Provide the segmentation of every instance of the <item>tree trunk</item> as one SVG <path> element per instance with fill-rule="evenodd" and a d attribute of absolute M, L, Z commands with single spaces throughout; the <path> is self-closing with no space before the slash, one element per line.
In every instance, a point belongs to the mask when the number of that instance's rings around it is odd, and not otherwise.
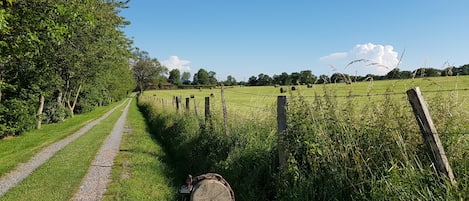
<path fill-rule="evenodd" d="M 41 95 L 39 97 L 39 102 L 37 111 L 36 116 L 36 121 L 37 119 L 36 125 L 36 129 L 41 129 L 42 117 L 43 110 L 44 106 L 44 97 L 45 96 Z"/>
<path fill-rule="evenodd" d="M 72 105 L 70 102 L 70 98 L 68 98 L 67 102 L 67 106 L 70 111 L 72 119 L 74 116 L 74 109 L 76 105 L 78 98 L 81 88 L 81 85 L 79 85 L 79 87 L 75 95 L 75 97 Z"/>
<path fill-rule="evenodd" d="M 57 96 L 57 101 L 61 106 L 62 104 L 62 97 L 63 95 L 61 91 L 60 90 Z"/>
<path fill-rule="evenodd" d="M 143 82 L 139 82 L 140 95 L 143 95 L 144 91 L 143 86 Z"/>

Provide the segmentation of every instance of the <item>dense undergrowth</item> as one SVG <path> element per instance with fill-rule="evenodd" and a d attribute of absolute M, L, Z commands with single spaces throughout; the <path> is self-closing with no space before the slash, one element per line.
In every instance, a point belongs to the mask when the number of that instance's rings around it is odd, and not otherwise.
<path fill-rule="evenodd" d="M 196 175 L 211 172 L 221 173 L 232 186 L 238 200 L 469 200 L 469 135 L 463 133 L 469 124 L 466 112 L 458 110 L 461 101 L 451 94 L 434 94 L 428 100 L 432 114 L 457 180 L 457 184 L 453 186 L 448 180 L 438 175 L 434 168 L 405 95 L 397 95 L 391 90 L 386 91 L 388 95 L 364 97 L 353 96 L 353 91 L 346 97 L 335 95 L 333 90 L 324 85 L 324 93 L 313 97 L 302 96 L 300 91 L 289 95 L 288 124 L 287 131 L 279 138 L 284 141 L 288 159 L 286 167 L 280 168 L 278 161 L 276 116 L 257 118 L 238 119 L 230 123 L 228 136 L 224 131 L 221 115 L 213 115 L 211 121 L 206 123 L 191 113 L 179 111 L 161 105 L 145 97 L 140 97 L 139 106 L 146 117 L 152 131 L 174 160 L 179 172 Z M 183 181 L 186 175 L 180 175 L 179 181 Z M 255 111 L 245 116 L 255 116 Z"/>

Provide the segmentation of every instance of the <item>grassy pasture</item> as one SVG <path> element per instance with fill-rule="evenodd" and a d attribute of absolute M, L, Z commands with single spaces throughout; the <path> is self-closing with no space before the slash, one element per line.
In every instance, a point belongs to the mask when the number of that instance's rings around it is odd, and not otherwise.
<path fill-rule="evenodd" d="M 253 113 L 266 112 L 272 113 L 275 108 L 276 101 L 276 97 L 282 95 L 300 95 L 306 97 L 306 99 L 314 97 L 315 95 L 324 96 L 326 93 L 333 92 L 330 96 L 336 96 L 339 103 L 345 103 L 347 97 L 352 97 L 357 106 L 363 106 L 370 101 L 382 101 L 385 94 L 389 94 L 397 98 L 405 108 L 409 105 L 406 94 L 407 90 L 419 86 L 428 103 L 437 96 L 442 96 L 453 99 L 458 105 L 461 111 L 467 111 L 469 117 L 469 76 L 454 77 L 445 77 L 423 78 L 400 80 L 382 80 L 376 81 L 358 82 L 348 85 L 344 83 L 339 83 L 323 85 L 313 85 L 312 89 L 304 85 L 296 86 L 296 90 L 292 91 L 290 86 L 285 86 L 275 87 L 271 86 L 253 87 L 243 87 L 237 86 L 225 88 L 225 98 L 227 107 L 231 114 L 236 116 L 240 115 L 249 116 Z M 221 110 L 220 88 L 214 88 L 212 89 L 162 90 L 150 91 L 145 92 L 145 96 L 152 96 L 158 99 L 164 99 L 167 105 L 172 104 L 172 96 L 179 96 L 183 97 L 182 104 L 184 108 L 186 98 L 194 95 L 195 99 L 191 99 L 190 106 L 192 110 L 194 106 L 193 100 L 195 100 L 199 113 L 203 112 L 204 102 L 204 97 L 214 95 L 211 102 L 213 111 Z M 288 93 L 280 93 L 280 87 L 288 90 Z"/>

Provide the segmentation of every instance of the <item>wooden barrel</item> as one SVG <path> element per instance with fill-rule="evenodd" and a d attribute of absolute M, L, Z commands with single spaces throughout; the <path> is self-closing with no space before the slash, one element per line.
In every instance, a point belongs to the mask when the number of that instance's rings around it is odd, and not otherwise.
<path fill-rule="evenodd" d="M 196 179 L 197 182 L 194 185 L 191 196 L 191 201 L 235 201 L 234 194 L 230 186 L 220 175 L 212 173 L 207 174 L 198 176 Z"/>

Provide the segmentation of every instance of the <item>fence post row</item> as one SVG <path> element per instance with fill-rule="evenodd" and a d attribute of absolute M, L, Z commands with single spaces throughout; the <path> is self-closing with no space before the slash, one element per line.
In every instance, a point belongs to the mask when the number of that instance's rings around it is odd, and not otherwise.
<path fill-rule="evenodd" d="M 281 169 L 285 166 L 287 162 L 287 158 L 285 149 L 285 145 L 283 141 L 285 133 L 287 129 L 287 118 L 288 104 L 288 100 L 286 96 L 278 96 L 277 101 L 277 117 L 278 143 L 277 147 L 279 152 L 279 164 Z"/>
<path fill-rule="evenodd" d="M 441 143 L 439 136 L 431 118 L 429 110 L 427 104 L 424 99 L 418 86 L 416 88 L 408 90 L 407 93 L 408 99 L 413 108 L 414 114 L 419 125 L 421 131 L 423 135 L 424 140 L 427 146 L 430 150 L 433 157 L 436 169 L 439 173 L 447 176 L 453 186 L 456 182 L 455 178 L 448 160 L 446 156 L 444 148 Z"/>

